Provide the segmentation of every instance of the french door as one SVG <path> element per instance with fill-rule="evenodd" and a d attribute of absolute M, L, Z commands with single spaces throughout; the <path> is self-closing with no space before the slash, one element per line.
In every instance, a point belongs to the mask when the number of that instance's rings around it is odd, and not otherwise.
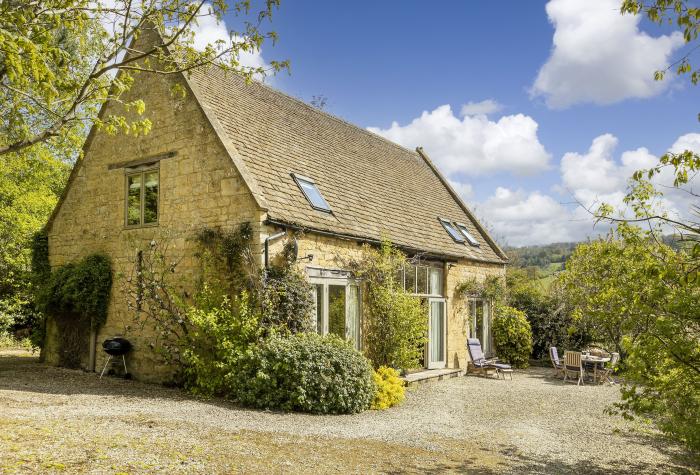
<path fill-rule="evenodd" d="M 429 311 L 427 357 L 427 369 L 433 369 L 444 368 L 446 364 L 446 302 L 445 298 L 428 298 Z"/>
<path fill-rule="evenodd" d="M 316 306 L 315 313 L 316 330 L 320 335 L 334 334 L 352 342 L 356 349 L 360 350 L 360 296 L 359 287 L 356 283 L 342 279 L 321 279 L 313 278 L 311 282 L 314 290 Z"/>
<path fill-rule="evenodd" d="M 470 319 L 470 338 L 478 338 L 481 344 L 483 352 L 486 356 L 490 356 L 493 352 L 492 347 L 491 324 L 491 308 L 490 301 L 486 299 L 471 299 L 469 303 Z"/>

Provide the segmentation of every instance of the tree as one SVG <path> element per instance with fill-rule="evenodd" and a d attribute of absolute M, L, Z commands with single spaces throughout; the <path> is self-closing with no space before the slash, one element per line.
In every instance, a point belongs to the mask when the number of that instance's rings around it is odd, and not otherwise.
<path fill-rule="evenodd" d="M 226 69 L 249 78 L 286 68 L 289 63 L 272 61 L 269 68 L 245 66 L 240 61 L 240 54 L 258 51 L 266 40 L 276 40 L 276 33 L 262 30 L 263 22 L 270 20 L 281 0 L 263 0 L 260 12 L 251 14 L 251 0 L 236 0 L 229 6 L 226 0 L 184 2 L 177 0 L 146 1 L 128 0 L 0 0 L 0 156 L 43 143 L 75 154 L 91 124 L 110 133 L 147 133 L 152 125 L 145 115 L 146 104 L 138 98 L 125 104 L 120 98 L 134 83 L 134 74 L 138 72 L 169 74 L 186 71 L 215 62 Z M 194 26 L 207 16 L 220 20 L 230 9 L 240 21 L 240 29 L 231 32 L 228 41 L 219 40 L 199 51 L 194 48 Z M 126 109 L 137 113 L 138 118 L 132 120 L 116 115 L 97 117 L 97 109 L 106 102 L 122 103 Z M 164 42 L 137 49 L 134 42 L 142 35 L 156 30 Z"/>
<path fill-rule="evenodd" d="M 56 203 L 67 178 L 68 172 L 68 164 L 54 157 L 46 146 L 33 147 L 31 152 L 20 154 L 8 154 L 0 156 L 0 241 L 2 245 L 0 249 L 0 333 L 26 325 L 33 312 L 30 305 L 31 285 L 31 258 L 30 245 L 33 235 L 41 229 Z"/>
<path fill-rule="evenodd" d="M 625 378 L 622 388 L 622 401 L 615 406 L 626 417 L 640 416 L 653 418 L 662 430 L 680 439 L 694 449 L 700 448 L 700 358 L 700 286 L 687 283 L 687 258 L 683 250 L 676 251 L 652 238 L 651 232 L 620 222 L 615 235 L 603 240 L 580 245 L 570 259 L 567 269 L 559 276 L 570 303 L 580 315 L 581 323 L 586 326 L 600 339 L 615 346 L 624 358 Z"/>
<path fill-rule="evenodd" d="M 649 285 L 648 275 L 658 264 L 658 259 L 670 256 L 674 252 L 668 247 L 657 248 L 650 243 L 640 239 L 633 244 L 623 239 L 633 234 L 632 228 L 626 227 L 618 238 L 611 235 L 606 238 L 579 245 L 571 257 L 566 270 L 560 274 L 558 282 L 565 294 L 565 299 L 578 315 L 579 325 L 588 330 L 596 342 L 603 343 L 624 357 L 628 354 L 623 341 L 632 342 L 637 340 L 642 333 L 649 331 L 649 310 L 663 297 L 664 289 L 658 286 Z"/>

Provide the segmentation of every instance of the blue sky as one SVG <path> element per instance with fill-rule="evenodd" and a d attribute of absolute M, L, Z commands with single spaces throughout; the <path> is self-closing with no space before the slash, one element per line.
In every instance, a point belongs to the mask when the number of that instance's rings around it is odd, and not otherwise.
<path fill-rule="evenodd" d="M 274 18 L 272 28 L 281 36 L 277 46 L 264 45 L 260 60 L 290 59 L 291 75 L 282 74 L 271 80 L 274 87 L 307 101 L 319 93 L 329 99 L 325 110 L 410 147 L 421 144 L 503 242 L 518 245 L 582 239 L 599 232 L 579 209 L 565 204 L 577 199 L 587 205 L 604 200 L 619 205 L 628 173 L 637 165 L 647 165 L 672 146 L 700 147 L 698 121 L 700 90 L 681 78 L 658 84 L 650 80 L 655 70 L 681 57 L 685 47 L 673 29 L 618 15 L 618 0 L 553 0 L 547 9 L 546 1 L 457 2 L 399 1 L 336 1 L 286 0 Z M 486 115 L 460 115 L 464 104 L 492 100 Z M 663 204 L 682 215 L 688 203 L 671 195 Z M 511 138 L 522 137 L 522 145 Z"/>

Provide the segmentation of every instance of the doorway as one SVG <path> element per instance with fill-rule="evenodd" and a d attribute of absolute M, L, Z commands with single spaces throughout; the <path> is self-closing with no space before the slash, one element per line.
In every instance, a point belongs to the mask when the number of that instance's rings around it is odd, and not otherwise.
<path fill-rule="evenodd" d="M 446 357 L 445 353 L 446 341 L 446 300 L 443 298 L 428 298 L 429 311 L 427 355 L 427 368 L 432 369 L 445 368 L 446 364 Z"/>

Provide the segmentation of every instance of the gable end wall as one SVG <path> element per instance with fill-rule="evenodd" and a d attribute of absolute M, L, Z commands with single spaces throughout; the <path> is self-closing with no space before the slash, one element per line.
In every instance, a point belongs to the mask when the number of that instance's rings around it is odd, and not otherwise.
<path fill-rule="evenodd" d="M 75 261 L 91 253 L 105 253 L 111 257 L 115 276 L 107 321 L 97 335 L 96 368 L 100 370 L 106 357 L 99 346 L 104 339 L 122 334 L 135 345 L 127 361 L 130 371 L 137 379 L 159 381 L 167 379 L 169 374 L 148 346 L 155 336 L 150 328 L 137 329 L 132 315 L 128 313 L 117 275 L 131 273 L 138 245 L 168 235 L 173 257 L 184 256 L 176 272 L 191 283 L 199 269 L 193 254 L 195 245 L 190 238 L 203 227 L 219 227 L 231 229 L 244 222 L 250 222 L 258 233 L 263 214 L 192 94 L 182 99 L 173 98 L 170 91 L 176 81 L 186 87 L 182 77 L 142 74 L 136 77 L 135 85 L 124 99 L 141 98 L 146 102 L 146 115 L 153 123 L 151 133 L 140 137 L 96 133 L 49 228 L 49 251 L 52 268 Z M 160 177 L 159 226 L 136 229 L 125 229 L 125 168 L 108 169 L 108 165 L 176 151 L 176 156 L 160 161 Z M 48 363 L 58 363 L 57 330 L 50 321 L 47 327 L 47 339 L 43 354 Z M 111 106 L 106 106 L 105 116 L 111 112 Z"/>

